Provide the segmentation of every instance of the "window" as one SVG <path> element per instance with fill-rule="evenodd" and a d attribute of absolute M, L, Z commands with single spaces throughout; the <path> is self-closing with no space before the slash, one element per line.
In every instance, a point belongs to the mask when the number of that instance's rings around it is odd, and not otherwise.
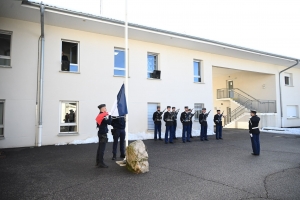
<path fill-rule="evenodd" d="M 61 70 L 62 71 L 78 72 L 79 70 L 79 61 L 78 63 L 79 57 L 79 43 L 76 42 L 62 41 L 62 47 Z"/>
<path fill-rule="evenodd" d="M 287 108 L 287 118 L 298 118 L 298 106 L 296 105 L 288 105 Z"/>
<path fill-rule="evenodd" d="M 284 77 L 284 81 L 286 86 L 292 86 L 292 74 L 286 73 L 285 73 Z"/>
<path fill-rule="evenodd" d="M 148 115 L 147 113 L 148 125 L 148 130 L 154 130 L 153 114 L 153 113 L 157 111 L 157 106 L 161 105 L 157 103 L 148 103 L 148 113 L 147 111 Z"/>
<path fill-rule="evenodd" d="M 6 31 L 1 31 L 0 29 L 0 66 L 5 67 L 10 67 L 11 65 L 11 38 L 12 32 Z"/>
<path fill-rule="evenodd" d="M 147 78 L 152 78 L 152 75 L 154 70 L 158 70 L 158 54 L 152 53 L 148 53 L 147 58 L 148 63 L 147 70 Z"/>
<path fill-rule="evenodd" d="M 77 133 L 78 131 L 78 102 L 61 101 L 61 105 L 60 126 L 60 133 Z"/>
<path fill-rule="evenodd" d="M 116 48 L 114 50 L 114 76 L 125 76 L 126 72 L 125 65 L 125 53 L 124 49 L 120 49 Z"/>
<path fill-rule="evenodd" d="M 195 59 L 193 63 L 194 67 L 194 82 L 201 82 L 201 61 L 196 60 Z"/>
<path fill-rule="evenodd" d="M 4 135 L 4 101 L 2 100 L 0 100 L 0 137 L 3 137 Z"/>
<path fill-rule="evenodd" d="M 194 113 L 195 113 L 194 117 L 194 121 L 199 121 L 199 113 L 200 115 L 203 107 L 204 109 L 204 104 L 202 103 L 195 103 L 194 106 Z"/>

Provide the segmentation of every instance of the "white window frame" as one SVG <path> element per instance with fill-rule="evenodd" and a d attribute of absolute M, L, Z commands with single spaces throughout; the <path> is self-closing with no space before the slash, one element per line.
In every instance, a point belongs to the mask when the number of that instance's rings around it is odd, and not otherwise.
<path fill-rule="evenodd" d="M 124 75 L 125 76 L 119 75 L 115 75 L 113 71 L 114 76 L 119 77 L 126 77 L 126 62 L 125 64 L 126 60 L 126 57 L 124 60 L 124 64 L 125 68 L 121 68 L 115 67 L 115 59 L 114 62 L 114 69 L 112 70 L 120 70 L 125 72 Z M 115 50 L 124 51 L 125 54 L 125 49 L 124 48 L 114 47 L 114 56 L 115 54 Z M 129 54 L 129 51 L 128 52 Z"/>
<path fill-rule="evenodd" d="M 193 81 L 194 83 L 202 83 L 203 82 L 202 75 L 203 74 L 202 71 L 202 61 L 197 59 L 194 59 L 193 62 Z M 194 68 L 194 62 L 198 62 L 199 64 L 200 69 L 199 70 L 200 75 L 195 75 Z M 198 81 L 196 82 L 195 79 L 195 78 L 199 78 L 202 80 L 200 82 Z"/>
<path fill-rule="evenodd" d="M 3 119 L 3 124 L 0 124 L 0 128 L 4 129 L 3 130 L 3 135 L 0 135 L 0 139 L 3 139 L 5 134 L 4 131 L 5 117 L 5 100 L 1 100 L 0 98 L 0 102 L 3 102 L 4 106 L 3 104 L 3 113 L 1 113 L 0 112 L 0 116 L 2 114 L 3 116 L 2 115 Z"/>
<path fill-rule="evenodd" d="M 10 65 L 0 65 L 0 67 L 5 67 L 3 68 L 7 67 L 9 68 L 11 67 L 11 63 L 12 59 L 11 60 L 12 50 L 11 52 L 12 48 L 12 36 L 13 32 L 11 31 L 0 30 L 0 34 L 9 35 L 11 36 L 10 41 L 10 56 L 8 56 L 0 55 L 0 58 L 3 59 L 10 60 Z"/>
<path fill-rule="evenodd" d="M 161 104 L 157 102 L 147 102 L 147 130 L 150 131 L 154 131 L 155 129 L 155 124 L 153 129 L 149 128 L 148 119 L 149 121 L 148 116 L 148 105 L 151 104 L 157 104 L 157 106 L 161 106 Z M 151 115 L 151 121 L 152 119 L 153 115 L 152 117 Z M 153 123 L 154 125 L 154 122 Z"/>
<path fill-rule="evenodd" d="M 153 71 L 148 71 L 148 55 L 151 55 L 156 57 L 155 68 L 154 70 L 159 70 L 159 65 L 158 67 L 159 63 L 159 54 L 158 53 L 148 52 L 147 53 L 147 78 L 150 79 L 154 79 L 150 77 L 148 77 L 148 76 L 149 73 L 153 73 Z"/>
<path fill-rule="evenodd" d="M 59 101 L 59 131 L 58 129 L 59 135 L 78 135 L 79 133 L 79 101 L 74 101 L 63 100 Z M 76 121 L 73 123 L 62 123 L 62 103 L 76 103 Z M 77 126 L 77 131 L 67 132 L 61 132 L 60 129 L 61 126 Z"/>
<path fill-rule="evenodd" d="M 199 121 L 198 116 L 199 118 L 199 113 L 200 115 L 203 107 L 204 109 L 204 103 L 194 103 L 194 113 L 195 113 L 194 117 L 194 121 Z M 196 114 L 196 113 L 198 110 L 199 112 Z"/>
<path fill-rule="evenodd" d="M 60 56 L 60 62 L 62 58 L 62 43 L 65 42 L 72 43 L 76 43 L 77 45 L 77 54 L 78 52 L 77 60 L 77 64 L 73 63 L 71 63 L 71 58 L 69 58 L 70 63 L 70 67 L 72 65 L 77 65 L 78 71 L 61 71 L 61 65 L 60 68 L 60 72 L 69 73 L 80 73 L 80 42 L 78 41 L 65 39 L 61 39 L 61 43 Z"/>
<path fill-rule="evenodd" d="M 287 108 L 286 113 L 287 111 L 286 116 L 287 114 L 287 119 L 294 119 L 299 118 L 299 109 L 298 105 L 287 105 L 286 110 Z M 288 111 L 289 107 L 295 107 L 296 115 L 297 116 L 288 116 Z"/>
<path fill-rule="evenodd" d="M 284 76 L 284 82 L 285 86 L 293 86 L 293 81 L 292 74 L 290 73 L 285 73 Z M 289 79 L 289 84 L 286 84 L 285 82 L 285 78 L 288 77 Z"/>

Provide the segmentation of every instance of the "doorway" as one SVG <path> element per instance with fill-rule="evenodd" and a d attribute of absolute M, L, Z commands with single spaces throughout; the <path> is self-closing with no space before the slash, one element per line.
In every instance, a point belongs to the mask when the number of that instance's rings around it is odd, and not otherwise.
<path fill-rule="evenodd" d="M 234 97 L 234 93 L 233 88 L 234 90 L 234 85 L 232 80 L 227 80 L 228 97 L 230 98 L 233 98 Z"/>

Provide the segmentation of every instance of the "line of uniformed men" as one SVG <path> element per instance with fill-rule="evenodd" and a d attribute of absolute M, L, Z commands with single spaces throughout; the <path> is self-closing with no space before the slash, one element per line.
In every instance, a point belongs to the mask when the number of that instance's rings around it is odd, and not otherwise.
<path fill-rule="evenodd" d="M 171 106 L 167 106 L 167 111 L 160 112 L 160 106 L 157 106 L 157 111 L 153 113 L 154 129 L 154 140 L 156 141 L 158 137 L 161 141 L 161 121 L 164 120 L 166 128 L 165 133 L 165 144 L 169 143 L 173 144 L 173 139 L 177 139 L 176 136 L 177 120 L 177 116 L 180 110 L 173 107 L 171 112 Z M 184 106 L 185 111 L 181 113 L 180 118 L 182 125 L 182 141 L 183 143 L 187 142 L 191 142 L 190 138 L 193 138 L 192 133 L 192 119 L 195 113 L 191 113 L 193 109 L 189 109 L 188 106 Z M 207 134 L 207 118 L 210 112 L 206 113 L 206 108 L 203 108 L 201 113 L 199 115 L 199 122 L 201 126 L 200 139 L 202 141 L 208 141 Z M 222 114 L 220 114 L 220 110 L 217 110 L 217 114 L 214 117 L 214 121 L 216 125 L 216 139 L 222 139 Z M 162 116 L 163 112 L 165 114 Z"/>

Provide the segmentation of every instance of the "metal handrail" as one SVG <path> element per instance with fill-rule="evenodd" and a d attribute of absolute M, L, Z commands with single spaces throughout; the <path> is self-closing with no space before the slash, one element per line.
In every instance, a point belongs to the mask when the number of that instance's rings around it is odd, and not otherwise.
<path fill-rule="evenodd" d="M 238 88 L 234 88 L 234 90 L 238 90 L 243 93 L 257 101 L 260 101 L 247 93 Z"/>

